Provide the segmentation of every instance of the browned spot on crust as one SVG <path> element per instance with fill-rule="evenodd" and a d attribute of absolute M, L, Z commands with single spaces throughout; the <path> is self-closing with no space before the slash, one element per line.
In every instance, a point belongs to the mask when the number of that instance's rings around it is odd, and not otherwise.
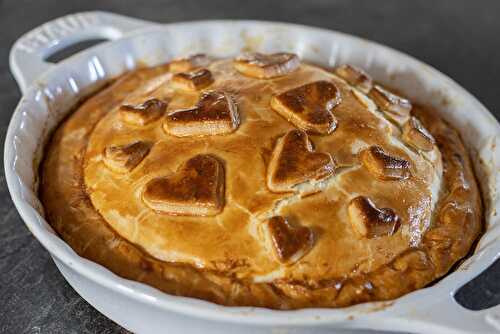
<path fill-rule="evenodd" d="M 174 86 L 181 89 L 194 91 L 199 90 L 208 86 L 213 83 L 212 73 L 207 69 L 202 68 L 187 72 L 183 72 L 175 74 L 172 79 L 172 82 Z"/>
<path fill-rule="evenodd" d="M 121 105 L 119 111 L 124 121 L 131 124 L 143 126 L 153 122 L 157 120 L 163 116 L 167 107 L 167 103 L 158 99 L 150 99 L 139 105 L 132 106 L 132 105 Z"/>
<path fill-rule="evenodd" d="M 234 65 L 237 71 L 247 76 L 263 79 L 268 79 L 285 75 L 294 71 L 300 66 L 300 61 L 297 55 L 289 53 L 276 53 L 272 54 L 250 53 L 246 53 L 234 59 Z"/>
<path fill-rule="evenodd" d="M 182 72 L 191 70 L 195 68 L 208 66 L 210 62 L 210 58 L 203 54 L 196 54 L 186 57 L 172 60 L 169 64 L 169 70 L 172 72 Z"/>
<path fill-rule="evenodd" d="M 333 72 L 345 80 L 350 84 L 354 86 L 366 94 L 370 91 L 373 85 L 372 78 L 365 72 L 361 69 L 352 65 L 347 64 L 337 67 Z"/>
<path fill-rule="evenodd" d="M 210 91 L 202 94 L 196 106 L 188 109 L 177 110 L 167 115 L 163 125 L 166 132 L 173 135 L 181 137 L 186 136 L 200 136 L 224 134 L 230 133 L 234 131 L 238 128 L 240 120 L 236 105 L 233 101 L 231 97 L 224 92 L 216 91 Z"/>
<path fill-rule="evenodd" d="M 271 100 L 271 107 L 277 112 L 297 127 L 301 129 L 323 134 L 329 134 L 335 130 L 337 122 L 331 111 L 341 102 L 340 92 L 334 83 L 322 80 L 307 84 L 290 90 L 273 97 Z"/>
<path fill-rule="evenodd" d="M 384 208 L 378 209 L 371 200 L 363 196 L 358 196 L 350 201 L 348 209 L 349 217 L 353 228 L 356 233 L 362 237 L 371 238 L 375 238 L 385 236 L 390 236 L 394 234 L 398 228 L 400 224 L 399 218 L 391 208 Z"/>
<path fill-rule="evenodd" d="M 141 141 L 137 141 L 132 143 L 124 145 L 106 147 L 103 153 L 103 161 L 106 166 L 113 171 L 120 173 L 126 173 L 132 171 L 145 157 L 149 152 L 152 145 L 151 143 Z"/>
<path fill-rule="evenodd" d="M 382 148 L 378 146 L 372 146 L 360 152 L 359 157 L 362 164 L 371 174 L 377 178 L 384 180 L 404 180 L 411 176 L 410 169 L 410 163 L 406 160 L 392 156 L 384 152 Z"/>
<path fill-rule="evenodd" d="M 312 246 L 314 239 L 313 232 L 308 227 L 300 226 L 292 226 L 283 216 L 274 216 L 265 223 L 276 255 L 280 262 L 290 264 L 296 262 L 308 252 Z"/>
<path fill-rule="evenodd" d="M 306 133 L 299 130 L 291 130 L 281 138 L 278 141 L 272 155 L 268 168 L 268 187 L 273 191 L 279 192 L 286 191 L 291 191 L 293 186 L 311 180 L 320 180 L 333 174 L 335 167 L 334 161 L 329 153 L 314 152 L 312 145 Z"/>
<path fill-rule="evenodd" d="M 405 124 L 403 127 L 403 131 L 402 138 L 405 142 L 413 147 L 418 150 L 428 151 L 432 151 L 435 145 L 435 141 L 433 137 L 423 126 L 415 117 L 411 117 Z"/>
<path fill-rule="evenodd" d="M 209 155 L 197 155 L 187 161 L 172 175 L 153 179 L 146 184 L 142 196 L 143 200 L 151 209 L 174 215 L 183 215 L 212 216 L 221 212 L 224 205 L 224 187 L 225 181 L 223 164 L 216 158 Z"/>

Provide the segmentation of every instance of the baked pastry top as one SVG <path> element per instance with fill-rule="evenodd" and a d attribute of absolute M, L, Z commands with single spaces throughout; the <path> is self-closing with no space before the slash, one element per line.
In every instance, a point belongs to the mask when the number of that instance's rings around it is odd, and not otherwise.
<path fill-rule="evenodd" d="M 128 73 L 82 103 L 55 131 L 41 167 L 41 197 L 49 223 L 80 255 L 97 262 L 124 277 L 149 284 L 169 293 L 200 298 L 226 305 L 249 305 L 285 309 L 307 307 L 340 307 L 366 301 L 390 299 L 422 287 L 447 273 L 453 265 L 467 254 L 481 230 L 482 214 L 481 200 L 468 155 L 457 133 L 433 111 L 420 106 L 373 81 L 363 70 L 347 65 L 328 70 L 301 62 L 296 55 L 247 53 L 234 59 L 212 60 L 202 54 L 180 59 L 159 67 L 141 69 Z"/>

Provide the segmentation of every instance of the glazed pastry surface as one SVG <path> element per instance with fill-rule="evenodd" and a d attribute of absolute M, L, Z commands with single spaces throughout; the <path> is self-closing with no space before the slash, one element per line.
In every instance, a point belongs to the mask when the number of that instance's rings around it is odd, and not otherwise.
<path fill-rule="evenodd" d="M 41 168 L 41 196 L 50 224 L 79 254 L 104 265 L 121 276 L 150 284 L 168 293 L 206 299 L 223 305 L 249 305 L 283 309 L 307 307 L 339 307 L 367 301 L 390 299 L 419 288 L 447 273 L 451 266 L 467 254 L 481 230 L 482 211 L 481 200 L 468 155 L 456 131 L 432 112 L 377 84 L 364 71 L 348 65 L 329 70 L 299 62 L 297 56 L 283 53 L 276 55 L 248 54 L 234 59 L 212 60 L 198 55 L 153 68 L 141 69 L 125 75 L 81 104 L 55 131 Z"/>

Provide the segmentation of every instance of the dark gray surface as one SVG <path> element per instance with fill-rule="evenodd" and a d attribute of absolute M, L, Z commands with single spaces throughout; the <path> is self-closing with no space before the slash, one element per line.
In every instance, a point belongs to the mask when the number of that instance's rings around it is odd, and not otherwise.
<path fill-rule="evenodd" d="M 5 132 L 11 115 L 20 97 L 17 87 L 9 72 L 7 59 L 10 46 L 23 33 L 53 18 L 78 11 L 101 9 L 161 22 L 203 19 L 238 18 L 286 21 L 339 30 L 380 42 L 410 54 L 447 74 L 471 92 L 499 117 L 500 113 L 500 24 L 500 1 L 400 1 L 313 1 L 309 0 L 263 1 L 189 1 L 127 1 L 123 0 L 51 1 L 0 0 L 0 124 L 2 153 Z M 75 293 L 58 272 L 50 257 L 24 226 L 9 197 L 5 182 L 2 158 L 0 184 L 0 333 L 124 333 L 122 329 L 95 310 Z M 500 261 L 461 291 L 459 301 L 471 308 L 485 308 L 500 302 Z"/>

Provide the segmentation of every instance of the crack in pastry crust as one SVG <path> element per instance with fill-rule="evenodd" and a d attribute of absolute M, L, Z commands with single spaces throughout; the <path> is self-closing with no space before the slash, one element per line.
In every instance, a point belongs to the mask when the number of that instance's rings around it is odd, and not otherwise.
<path fill-rule="evenodd" d="M 146 283 L 171 294 L 200 298 L 226 305 L 248 305 L 284 309 L 308 307 L 340 307 L 362 302 L 391 299 L 424 286 L 447 273 L 454 263 L 466 255 L 481 230 L 482 209 L 479 193 L 468 155 L 456 131 L 427 109 L 413 104 L 411 112 L 435 139 L 433 150 L 424 153 L 408 148 L 394 127 L 378 111 L 361 103 L 351 92 L 356 89 L 322 69 L 304 64 L 288 75 L 274 80 L 261 80 L 243 76 L 233 68 L 232 59 L 205 65 L 215 77 L 210 89 L 230 92 L 238 106 L 241 122 L 237 132 L 219 136 L 181 138 L 167 135 L 159 123 L 144 127 L 127 123 L 120 116 L 119 110 L 129 96 L 141 102 L 154 98 L 169 101 L 167 113 L 193 106 L 199 98 L 199 93 L 185 92 L 176 95 L 168 80 L 154 89 L 138 93 L 137 89 L 166 74 L 170 65 L 131 72 L 81 105 L 55 132 L 47 149 L 41 172 L 40 194 L 49 223 L 78 254 L 105 266 L 122 277 Z M 276 140 L 296 128 L 269 108 L 272 96 L 322 79 L 335 83 L 343 100 L 334 108 L 338 128 L 328 136 L 309 135 L 315 151 L 330 154 L 335 160 L 339 172 L 322 180 L 315 195 L 308 196 L 307 183 L 293 195 L 272 193 L 266 187 L 266 172 Z M 185 162 L 198 154 L 216 155 L 225 168 L 225 210 L 212 217 L 174 216 L 156 213 L 142 202 L 141 195 L 145 184 L 154 178 L 172 174 Z M 359 239 L 348 218 L 348 203 L 358 196 L 370 197 L 378 208 L 390 208 L 399 218 L 399 229 L 380 237 Z M 292 261 L 281 261 L 266 250 L 255 229 L 268 219 L 278 215 L 293 224 L 313 231 L 314 243 L 302 242 L 290 251 Z M 359 165 L 359 152 L 376 145 L 411 164 L 412 177 L 397 181 L 381 180 Z M 132 173 L 115 173 L 104 165 L 102 153 L 106 147 L 132 142 L 131 138 L 154 143 L 149 152 Z"/>

